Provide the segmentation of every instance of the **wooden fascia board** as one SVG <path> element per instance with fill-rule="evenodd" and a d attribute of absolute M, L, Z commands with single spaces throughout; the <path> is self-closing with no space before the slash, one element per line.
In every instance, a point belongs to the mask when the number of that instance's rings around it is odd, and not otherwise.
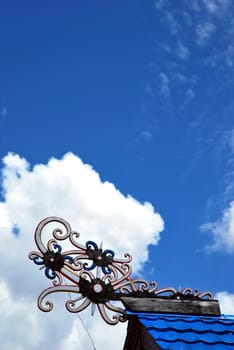
<path fill-rule="evenodd" d="M 121 296 L 121 300 L 125 306 L 127 310 L 134 312 L 148 312 L 161 313 L 184 314 L 194 315 L 213 316 L 219 316 L 221 315 L 219 303 L 217 300 L 196 300 L 178 299 L 156 298 L 127 297 Z"/>

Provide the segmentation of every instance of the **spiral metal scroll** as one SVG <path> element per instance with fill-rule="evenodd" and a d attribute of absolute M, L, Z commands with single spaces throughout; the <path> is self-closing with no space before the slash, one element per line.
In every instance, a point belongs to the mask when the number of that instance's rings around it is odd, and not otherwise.
<path fill-rule="evenodd" d="M 130 254 L 125 254 L 123 259 L 116 258 L 113 250 L 103 250 L 102 245 L 99 247 L 94 241 L 87 241 L 85 245 L 79 243 L 80 234 L 72 229 L 69 223 L 64 219 L 57 217 L 48 217 L 41 221 L 36 228 L 35 233 L 35 240 L 38 250 L 29 253 L 29 258 L 42 269 L 44 269 L 45 275 L 48 279 L 52 280 L 52 286 L 42 291 L 38 298 L 38 306 L 40 310 L 47 312 L 53 310 L 53 303 L 48 299 L 48 295 L 59 292 L 65 292 L 69 297 L 65 304 L 66 308 L 69 312 L 76 313 L 81 311 L 90 306 L 93 314 L 96 306 L 101 316 L 108 324 L 113 325 L 127 320 L 127 316 L 125 310 L 122 306 L 117 305 L 116 301 L 120 301 L 122 296 L 164 297 L 169 298 L 213 299 L 213 295 L 209 292 L 201 293 L 188 288 L 179 291 L 173 288 L 167 288 L 159 289 L 156 282 L 148 282 L 142 279 L 134 279 L 131 277 L 132 269 L 130 264 L 132 260 Z M 61 227 L 52 230 L 52 236 L 45 244 L 42 239 L 42 235 L 46 228 L 53 223 L 57 223 Z M 66 240 L 73 249 L 63 251 L 60 242 Z M 63 281 L 68 280 L 69 284 Z M 73 300 L 71 294 L 75 296 Z"/>

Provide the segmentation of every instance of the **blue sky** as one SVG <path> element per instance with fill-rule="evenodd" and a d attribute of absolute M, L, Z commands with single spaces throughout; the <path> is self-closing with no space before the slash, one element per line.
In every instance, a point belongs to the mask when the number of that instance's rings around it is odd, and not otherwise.
<path fill-rule="evenodd" d="M 234 294 L 233 270 L 234 256 L 234 192 L 233 188 L 234 160 L 234 104 L 233 99 L 234 77 L 234 5 L 231 0 L 170 0 L 84 1 L 42 1 L 38 2 L 10 0 L 1 4 L 0 21 L 0 132 L 0 154 L 1 160 L 11 151 L 31 163 L 31 171 L 36 164 L 47 164 L 51 157 L 61 159 L 67 152 L 71 152 L 93 167 L 103 181 L 112 182 L 124 196 L 129 194 L 141 203 L 150 202 L 164 220 L 165 228 L 157 245 L 149 245 L 149 257 L 141 273 L 147 280 L 157 280 L 160 286 L 187 287 L 218 293 L 224 291 L 230 295 Z M 7 203 L 6 197 L 2 194 L 2 203 Z M 20 222 L 14 222 L 15 227 L 20 227 Z M 2 184 L 2 192 L 7 192 Z M 48 211 L 48 216 L 55 214 Z M 31 243 L 33 249 L 33 233 Z M 21 233 L 17 232 L 18 240 Z"/>

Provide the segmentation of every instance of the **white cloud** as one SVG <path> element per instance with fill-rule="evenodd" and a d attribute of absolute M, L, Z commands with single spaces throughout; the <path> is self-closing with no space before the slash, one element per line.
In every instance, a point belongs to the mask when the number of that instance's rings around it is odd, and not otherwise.
<path fill-rule="evenodd" d="M 216 31 L 216 26 L 214 23 L 210 22 L 206 22 L 202 24 L 199 24 L 196 29 L 196 33 L 197 39 L 196 37 L 197 44 L 201 46 L 206 45 L 213 33 L 214 34 Z"/>
<path fill-rule="evenodd" d="M 161 81 L 161 86 L 160 88 L 162 96 L 167 99 L 168 98 L 170 97 L 170 81 L 167 75 L 163 72 L 162 71 L 159 75 L 160 83 Z"/>
<path fill-rule="evenodd" d="M 225 291 L 221 291 L 223 292 L 218 292 L 215 296 L 216 299 L 218 299 L 221 307 L 221 312 L 224 314 L 230 315 L 234 315 L 234 294 L 229 293 Z"/>
<path fill-rule="evenodd" d="M 209 250 L 214 251 L 216 251 L 222 249 L 230 253 L 234 253 L 234 201 L 232 201 L 227 209 L 225 209 L 221 218 L 221 219 L 215 222 L 206 223 L 201 227 L 202 231 L 207 231 L 211 232 L 213 237 L 213 242 L 208 246 Z"/>
<path fill-rule="evenodd" d="M 6 282 L 1 280 L 0 283 L 0 290 L 1 288 L 0 298 L 1 320 L 0 335 L 1 343 L 4 339 L 4 349 L 24 349 L 24 344 L 27 349 L 35 349 L 37 345 L 42 343 L 43 337 L 43 323 L 40 324 L 33 307 L 32 303 L 27 304 L 23 302 L 22 298 L 13 298 Z M 25 336 L 30 328 L 31 337 L 27 337 Z M 42 328 L 42 332 L 38 332 L 38 328 Z M 14 334 L 14 337 L 11 335 Z"/>
<path fill-rule="evenodd" d="M 61 350 L 67 349 L 72 350 L 82 349 L 91 350 L 95 347 L 96 349 L 100 349 L 104 347 L 104 346 L 118 350 L 123 349 L 123 345 L 125 340 L 126 334 L 126 324 L 122 324 L 115 326 L 110 326 L 105 323 L 104 324 L 96 314 L 92 317 L 86 313 L 85 318 L 87 320 L 87 324 L 84 324 L 84 315 L 82 314 L 75 319 L 73 323 L 69 333 L 67 337 L 63 339 L 60 349 Z M 91 330 L 91 332 L 88 331 Z"/>
<path fill-rule="evenodd" d="M 113 249 L 118 257 L 122 258 L 125 251 L 130 253 L 134 256 L 133 264 L 134 272 L 140 271 L 141 266 L 148 259 L 148 245 L 157 243 L 160 237 L 160 233 L 163 229 L 163 222 L 150 203 L 141 204 L 130 196 L 124 196 L 112 183 L 101 180 L 97 172 L 89 165 L 83 163 L 75 154 L 69 153 L 60 160 L 52 158 L 47 164 L 37 164 L 31 169 L 27 161 L 17 155 L 9 154 L 4 158 L 3 179 L 2 189 L 5 195 L 4 201 L 0 202 L 0 244 L 1 266 L 0 279 L 1 289 L 0 304 L 9 306 L 9 314 L 5 316 L 4 328 L 1 326 L 1 341 L 7 344 L 3 349 L 10 350 L 38 350 L 43 346 L 47 348 L 65 349 L 68 341 L 75 346 L 79 340 L 86 349 L 91 349 L 89 340 L 86 333 L 81 337 L 80 332 L 76 332 L 77 318 L 65 311 L 64 300 L 56 302 L 54 310 L 45 314 L 36 309 L 36 299 L 39 293 L 45 288 L 49 286 L 49 281 L 45 277 L 43 271 L 39 271 L 36 265 L 28 260 L 28 252 L 35 249 L 33 234 L 36 225 L 42 218 L 53 215 L 63 217 L 71 223 L 72 227 L 81 233 L 80 242 L 84 243 L 91 238 L 99 244 L 102 240 L 104 249 Z M 125 337 L 125 325 L 109 327 L 108 333 L 114 334 L 112 338 L 106 337 L 104 321 L 99 317 L 91 318 L 85 314 L 85 322 L 89 322 L 89 328 L 100 348 L 110 340 L 109 346 L 114 350 L 120 349 L 120 343 Z M 13 329 L 17 333 L 14 339 L 6 332 Z M 13 231 L 17 225 L 20 235 L 15 235 Z"/>

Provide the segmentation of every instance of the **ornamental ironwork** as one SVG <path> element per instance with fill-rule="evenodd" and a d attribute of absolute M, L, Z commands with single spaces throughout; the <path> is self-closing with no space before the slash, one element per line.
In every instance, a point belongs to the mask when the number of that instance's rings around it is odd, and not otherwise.
<path fill-rule="evenodd" d="M 173 288 L 158 288 L 158 284 L 154 281 L 150 282 L 139 278 L 132 278 L 132 269 L 131 265 L 132 257 L 126 253 L 122 259 L 116 258 L 113 250 L 103 250 L 102 243 L 99 247 L 94 241 L 87 241 L 85 245 L 79 243 L 80 234 L 72 229 L 69 223 L 64 219 L 57 217 L 49 217 L 42 220 L 35 229 L 35 240 L 38 251 L 33 251 L 29 253 L 29 258 L 42 269 L 44 269 L 46 277 L 52 281 L 52 286 L 42 291 L 38 298 L 38 305 L 39 309 L 45 312 L 53 310 L 53 302 L 47 299 L 49 295 L 58 292 L 62 292 L 67 293 L 68 299 L 65 304 L 67 310 L 73 313 L 79 312 L 91 306 L 92 315 L 96 307 L 104 320 L 109 324 L 113 325 L 127 320 L 125 309 L 121 301 L 121 297 L 144 297 L 157 298 L 213 300 L 213 295 L 209 292 L 201 293 L 197 290 L 193 291 L 192 289 L 188 288 L 177 290 Z M 42 238 L 45 231 L 54 223 L 61 225 L 49 232 L 50 237 L 46 244 Z M 67 250 L 63 250 L 61 244 L 64 240 L 64 246 L 69 247 Z M 71 297 L 73 292 L 74 298 Z"/>

